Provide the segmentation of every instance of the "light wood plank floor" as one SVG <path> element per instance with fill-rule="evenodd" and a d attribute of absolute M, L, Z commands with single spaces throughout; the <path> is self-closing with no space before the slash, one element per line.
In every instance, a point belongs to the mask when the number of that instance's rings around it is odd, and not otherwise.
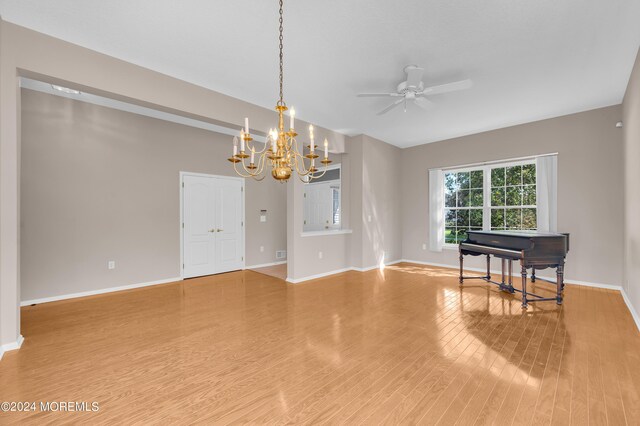
<path fill-rule="evenodd" d="M 523 312 L 518 299 L 476 281 L 460 290 L 455 271 L 400 263 L 382 271 L 350 272 L 296 285 L 250 271 L 226 274 L 130 291 L 22 308 L 24 345 L 20 351 L 7 353 L 0 363 L 0 401 L 98 401 L 100 410 L 92 413 L 0 413 L 0 423 L 65 421 L 85 424 L 228 423 L 401 424 L 640 424 L 640 336 L 619 292 L 567 285 L 565 305 L 560 309 L 553 303 L 540 303 Z"/>
<path fill-rule="evenodd" d="M 272 277 L 279 278 L 285 280 L 287 276 L 287 263 L 283 264 L 265 267 L 252 269 L 252 271 L 258 272 Z"/>

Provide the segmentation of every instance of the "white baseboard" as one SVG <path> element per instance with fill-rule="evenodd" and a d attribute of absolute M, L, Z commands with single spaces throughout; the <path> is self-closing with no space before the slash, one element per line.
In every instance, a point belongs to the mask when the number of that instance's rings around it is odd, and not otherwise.
<path fill-rule="evenodd" d="M 288 277 L 286 279 L 287 282 L 294 284 L 300 283 L 302 282 L 320 278 L 345 272 L 352 270 L 352 267 L 347 267 L 349 268 L 345 268 L 327 272 L 319 274 L 309 276 L 297 279 L 293 279 Z"/>
<path fill-rule="evenodd" d="M 82 297 L 83 297 L 133 289 L 150 286 L 164 284 L 183 280 L 179 277 L 178 277 L 159 280 L 122 286 L 107 288 L 96 290 L 69 294 L 49 297 L 37 299 L 22 301 L 20 305 L 23 306 L 28 306 L 34 304 L 39 304 Z"/>
<path fill-rule="evenodd" d="M 5 352 L 6 352 L 19 349 L 22 345 L 24 341 L 24 337 L 21 335 L 19 335 L 18 339 L 14 342 L 9 343 L 1 345 L 0 346 L 0 360 L 1 360 Z"/>
<path fill-rule="evenodd" d="M 621 291 L 622 296 L 624 301 L 632 316 L 639 331 L 640 331 L 640 316 L 632 304 L 624 288 Z"/>
<path fill-rule="evenodd" d="M 352 270 L 360 272 L 364 272 L 380 268 L 380 265 L 372 265 L 374 266 L 364 267 L 366 268 L 351 267 Z M 395 264 L 402 262 L 402 260 L 396 260 L 392 261 L 389 261 L 384 263 L 385 266 L 387 266 Z"/>
<path fill-rule="evenodd" d="M 341 273 L 351 271 L 365 272 L 370 270 L 377 269 L 381 266 L 378 265 L 368 267 L 364 268 L 353 267 L 353 266 L 315 275 L 313 275 L 297 279 L 293 279 L 288 277 L 287 276 L 286 281 L 290 283 L 295 284 L 307 281 Z M 395 264 L 401 262 L 401 260 L 397 260 L 393 261 L 385 262 L 385 266 Z"/>
<path fill-rule="evenodd" d="M 269 263 L 254 265 L 249 266 L 245 266 L 244 270 L 245 269 L 254 269 L 273 266 L 284 264 L 288 263 L 287 262 L 285 259 L 285 261 L 281 261 Z"/>
<path fill-rule="evenodd" d="M 565 278 L 565 284 L 578 285 L 590 287 L 608 289 L 622 291 L 622 286 L 616 285 L 597 283 L 590 282 L 570 279 L 571 278 Z M 402 262 L 418 264 L 422 265 L 439 267 L 458 270 L 459 268 L 453 265 L 428 262 L 404 259 L 403 258 Z M 484 273 L 487 270 L 483 268 L 468 267 L 464 267 L 464 270 Z M 553 281 L 556 277 L 549 277 L 542 275 L 536 275 L 536 277 L 547 280 Z M 497 276 L 501 274 L 501 270 L 490 269 L 491 273 Z M 514 270 L 514 276 L 519 276 L 521 272 Z"/>

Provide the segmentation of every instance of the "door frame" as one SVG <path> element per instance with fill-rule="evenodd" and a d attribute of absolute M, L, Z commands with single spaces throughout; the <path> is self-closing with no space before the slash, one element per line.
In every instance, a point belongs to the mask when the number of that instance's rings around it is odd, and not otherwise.
<path fill-rule="evenodd" d="M 184 230 L 183 226 L 184 216 L 184 188 L 183 184 L 185 175 L 186 176 L 213 178 L 240 181 L 241 183 L 241 211 L 242 233 L 241 237 L 242 243 L 242 270 L 244 270 L 246 265 L 246 236 L 245 197 L 245 179 L 241 177 L 225 176 L 191 172 L 180 171 L 179 174 L 179 221 L 178 225 L 180 234 L 180 255 L 179 262 L 180 276 L 183 281 L 185 279 L 184 272 Z"/>

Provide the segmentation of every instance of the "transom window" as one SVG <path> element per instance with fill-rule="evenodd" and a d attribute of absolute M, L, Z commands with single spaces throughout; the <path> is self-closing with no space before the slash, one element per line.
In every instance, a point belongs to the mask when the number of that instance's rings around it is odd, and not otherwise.
<path fill-rule="evenodd" d="M 537 230 L 536 209 L 536 167 L 533 161 L 519 163 L 497 164 L 454 170 L 444 171 L 444 244 L 456 244 L 465 239 L 468 230 Z"/>

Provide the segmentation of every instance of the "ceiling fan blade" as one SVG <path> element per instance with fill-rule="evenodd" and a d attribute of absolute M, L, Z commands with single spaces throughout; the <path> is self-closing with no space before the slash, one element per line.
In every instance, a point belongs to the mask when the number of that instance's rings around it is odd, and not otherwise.
<path fill-rule="evenodd" d="M 407 74 L 407 87 L 418 87 L 421 82 L 424 70 L 425 69 L 415 66 L 408 66 L 404 69 Z"/>
<path fill-rule="evenodd" d="M 432 95 L 437 94 L 446 93 L 454 91 L 467 89 L 472 87 L 472 81 L 469 79 L 459 81 L 425 88 L 422 92 L 422 94 Z"/>
<path fill-rule="evenodd" d="M 357 97 L 387 97 L 391 96 L 391 97 L 395 96 L 399 96 L 399 94 L 395 93 L 360 93 L 362 94 L 357 94 Z"/>
<path fill-rule="evenodd" d="M 404 98 L 400 98 L 402 99 L 399 99 L 395 102 L 378 113 L 377 115 L 382 115 L 397 107 L 403 102 L 406 100 Z"/>
<path fill-rule="evenodd" d="M 431 105 L 434 103 L 423 97 L 417 97 L 414 99 L 414 103 L 420 107 L 424 109 L 426 109 Z"/>

